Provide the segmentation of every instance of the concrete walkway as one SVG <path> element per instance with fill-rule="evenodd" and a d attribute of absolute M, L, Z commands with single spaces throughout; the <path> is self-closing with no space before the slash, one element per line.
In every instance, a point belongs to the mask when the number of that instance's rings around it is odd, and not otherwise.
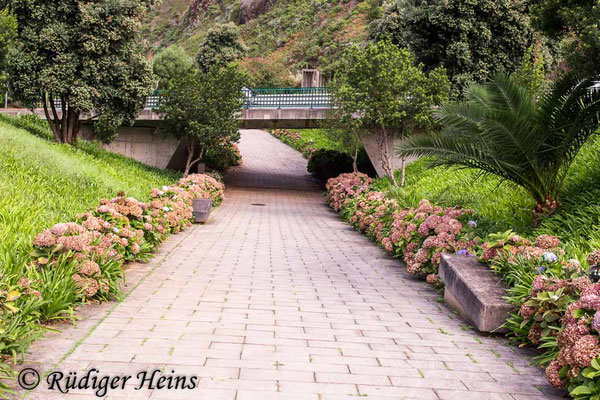
<path fill-rule="evenodd" d="M 425 284 L 407 277 L 398 261 L 390 258 L 374 244 L 350 228 L 324 203 L 322 194 L 306 171 L 306 161 L 296 152 L 262 131 L 244 131 L 240 147 L 245 163 L 227 176 L 227 199 L 205 226 L 197 226 L 169 240 L 149 265 L 134 266 L 128 274 L 130 291 L 123 302 L 85 308 L 88 318 L 75 327 L 35 343 L 28 360 L 37 362 L 39 368 L 82 374 L 92 367 L 107 375 L 133 374 L 125 389 L 109 390 L 108 398 L 194 399 L 205 400 L 291 399 L 314 400 L 343 399 L 554 399 L 541 369 L 533 367 L 523 353 L 508 346 L 504 340 L 480 336 L 438 301 L 439 296 Z M 200 377 L 195 390 L 137 389 L 136 373 L 156 369 L 166 374 Z M 91 390 L 72 392 L 66 397 L 50 391 L 43 382 L 28 398 L 95 398 Z"/>

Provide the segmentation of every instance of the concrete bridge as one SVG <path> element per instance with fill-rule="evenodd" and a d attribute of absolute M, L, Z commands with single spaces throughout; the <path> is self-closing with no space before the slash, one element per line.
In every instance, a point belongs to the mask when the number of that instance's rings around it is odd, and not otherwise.
<path fill-rule="evenodd" d="M 241 115 L 241 129 L 299 129 L 318 128 L 328 116 L 328 112 L 331 108 L 329 95 L 326 88 L 317 87 L 315 88 L 288 88 L 244 89 L 244 104 Z M 155 129 L 160 125 L 161 118 L 157 110 L 160 106 L 160 91 L 147 99 L 145 107 L 137 118 L 133 126 L 126 126 L 119 128 L 118 136 L 112 143 L 103 146 L 108 150 L 133 158 L 148 165 L 155 166 L 160 168 L 181 169 L 187 153 L 185 141 L 157 134 Z M 363 141 L 368 154 L 379 174 L 384 174 L 380 167 L 379 152 L 377 145 L 372 137 L 366 137 Z M 31 110 L 20 108 L 7 108 L 0 111 L 10 115 L 18 115 L 32 112 L 45 119 L 45 114 L 42 108 Z M 83 114 L 80 135 L 87 139 L 93 139 L 92 120 Z M 400 160 L 393 159 L 394 167 L 400 166 Z"/>
<path fill-rule="evenodd" d="M 253 89 L 243 88 L 244 104 L 241 115 L 241 129 L 275 129 L 279 128 L 292 129 L 318 128 L 323 120 L 327 119 L 327 113 L 330 108 L 330 100 L 326 88 L 317 87 L 313 88 L 277 88 Z M 146 164 L 162 168 L 180 169 L 186 154 L 185 143 L 175 139 L 157 134 L 155 129 L 160 125 L 161 117 L 157 111 L 160 106 L 161 92 L 157 91 L 147 99 L 145 107 L 137 118 L 133 126 L 126 126 L 119 128 L 119 134 L 111 144 L 105 145 L 106 149 L 131 157 Z M 43 107 L 31 110 L 20 108 L 5 108 L 0 111 L 10 115 L 19 115 L 33 112 L 42 118 L 46 119 Z M 93 140 L 92 120 L 86 115 L 82 115 L 81 137 Z M 60 105 L 56 104 L 58 109 L 60 114 Z"/>

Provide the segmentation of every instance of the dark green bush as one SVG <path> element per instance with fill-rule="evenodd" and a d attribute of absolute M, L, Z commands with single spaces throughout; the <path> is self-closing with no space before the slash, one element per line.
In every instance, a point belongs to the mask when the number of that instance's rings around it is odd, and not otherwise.
<path fill-rule="evenodd" d="M 353 159 L 349 154 L 335 150 L 320 149 L 314 152 L 308 163 L 308 171 L 320 179 L 325 181 L 331 178 L 336 177 L 343 173 L 353 172 Z M 371 176 L 375 176 L 375 171 L 366 153 L 363 149 L 359 154 L 357 161 L 359 171 L 366 173 Z"/>
<path fill-rule="evenodd" d="M 352 157 L 345 153 L 334 150 L 319 149 L 313 154 L 308 163 L 308 171 L 320 179 L 324 181 L 337 176 L 343 173 L 352 172 L 353 170 L 353 162 Z"/>

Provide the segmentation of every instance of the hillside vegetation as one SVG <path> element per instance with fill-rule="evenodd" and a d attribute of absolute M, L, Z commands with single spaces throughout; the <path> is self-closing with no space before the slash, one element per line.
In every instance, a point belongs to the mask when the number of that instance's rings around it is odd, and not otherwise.
<path fill-rule="evenodd" d="M 195 56 L 208 30 L 216 24 L 232 22 L 239 26 L 242 41 L 248 49 L 243 63 L 249 71 L 268 70 L 275 74 L 287 71 L 294 82 L 289 83 L 299 83 L 301 69 L 317 67 L 326 71 L 334 65 L 337 56 L 344 46 L 349 43 L 362 41 L 368 36 L 367 25 L 379 8 L 377 2 L 350 2 L 327 0 L 301 0 L 266 2 L 261 3 L 264 14 L 254 16 L 244 24 L 240 24 L 242 2 L 231 0 L 177 0 L 162 3 L 149 16 L 144 27 L 144 35 L 151 53 L 174 44 L 182 45 L 191 56 Z"/>

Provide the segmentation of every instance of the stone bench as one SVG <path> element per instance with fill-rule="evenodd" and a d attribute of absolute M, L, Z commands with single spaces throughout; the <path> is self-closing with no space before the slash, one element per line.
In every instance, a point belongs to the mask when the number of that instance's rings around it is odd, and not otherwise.
<path fill-rule="evenodd" d="M 506 294 L 505 286 L 500 277 L 496 275 L 484 264 L 478 261 L 476 257 L 443 254 L 441 260 L 439 268 L 439 276 L 445 285 L 444 299 L 451 307 L 456 309 L 463 317 L 471 322 L 482 332 L 502 332 L 500 328 L 514 308 L 503 299 Z"/>

